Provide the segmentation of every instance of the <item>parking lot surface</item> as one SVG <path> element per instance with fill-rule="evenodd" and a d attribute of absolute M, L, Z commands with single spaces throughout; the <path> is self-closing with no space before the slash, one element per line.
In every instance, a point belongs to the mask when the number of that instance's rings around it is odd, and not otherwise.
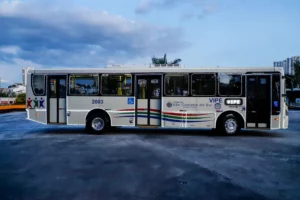
<path fill-rule="evenodd" d="M 103 135 L 90 135 L 85 133 L 82 127 L 64 126 L 47 126 L 28 121 L 24 112 L 0 114 L 0 200 L 13 199 L 102 199 L 106 200 L 115 199 L 173 199 L 195 200 L 228 199 L 279 199 L 296 200 L 300 199 L 300 111 L 293 110 L 289 111 L 290 119 L 289 129 L 272 131 L 244 131 L 235 137 L 227 137 L 215 135 L 210 131 L 204 130 L 199 131 L 173 130 L 152 130 L 130 129 L 112 131 Z"/>

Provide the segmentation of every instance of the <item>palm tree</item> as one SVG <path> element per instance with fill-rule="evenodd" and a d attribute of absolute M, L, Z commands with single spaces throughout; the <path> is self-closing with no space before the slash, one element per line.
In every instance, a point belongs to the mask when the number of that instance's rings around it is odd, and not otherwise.
<path fill-rule="evenodd" d="M 299 60 L 295 62 L 294 65 L 295 72 L 294 79 L 295 86 L 299 85 L 298 86 L 299 88 L 300 82 L 300 61 Z"/>
<path fill-rule="evenodd" d="M 166 55 L 165 53 L 163 58 L 157 58 L 153 56 L 152 59 L 152 64 L 157 65 L 163 65 L 170 64 L 174 65 L 175 64 L 179 64 L 182 60 L 179 58 L 172 61 L 168 63 L 167 60 L 167 53 Z"/>

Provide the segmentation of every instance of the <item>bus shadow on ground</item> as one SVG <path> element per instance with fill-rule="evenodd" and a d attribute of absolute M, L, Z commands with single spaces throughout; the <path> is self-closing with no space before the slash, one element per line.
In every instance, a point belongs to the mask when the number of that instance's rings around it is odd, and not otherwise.
<path fill-rule="evenodd" d="M 115 128 L 108 130 L 104 133 L 100 134 L 95 134 L 86 132 L 84 128 L 80 127 L 67 127 L 59 128 L 54 128 L 38 129 L 33 132 L 37 134 L 58 135 L 68 135 L 72 134 L 89 135 L 119 135 L 134 134 L 151 136 L 155 137 L 156 136 L 197 136 L 218 137 L 229 137 L 210 129 L 152 129 L 130 128 Z M 273 131 L 249 130 L 243 130 L 238 134 L 232 137 L 262 137 L 281 138 L 286 136 L 282 133 Z"/>

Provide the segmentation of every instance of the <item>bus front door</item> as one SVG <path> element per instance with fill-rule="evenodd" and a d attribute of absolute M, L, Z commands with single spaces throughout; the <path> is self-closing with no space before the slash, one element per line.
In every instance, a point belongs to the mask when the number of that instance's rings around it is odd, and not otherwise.
<path fill-rule="evenodd" d="M 137 101 L 136 106 L 136 125 L 139 126 L 160 126 L 161 124 L 161 77 L 160 75 L 156 75 L 146 76 L 142 75 L 136 77 L 136 97 Z"/>
<path fill-rule="evenodd" d="M 48 101 L 47 108 L 48 114 L 47 118 L 49 123 L 65 124 L 66 122 L 66 76 L 48 76 Z"/>
<path fill-rule="evenodd" d="M 269 75 L 247 75 L 246 78 L 246 96 L 247 100 L 246 109 L 246 114 L 247 128 L 270 128 L 271 114 L 271 102 L 272 98 L 271 87 L 271 76 Z"/>

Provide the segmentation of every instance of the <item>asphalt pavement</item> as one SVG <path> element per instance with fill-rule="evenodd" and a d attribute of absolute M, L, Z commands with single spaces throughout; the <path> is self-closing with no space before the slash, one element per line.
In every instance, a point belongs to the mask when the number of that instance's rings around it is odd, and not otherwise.
<path fill-rule="evenodd" d="M 289 111 L 290 119 L 289 129 L 272 131 L 243 131 L 239 136 L 229 137 L 214 135 L 212 131 L 203 130 L 199 131 L 173 130 L 149 130 L 133 129 L 112 131 L 103 135 L 90 135 L 85 133 L 82 127 L 66 126 L 47 126 L 27 121 L 25 112 L 20 112 L 0 114 L 0 200 L 13 199 L 56 199 L 101 199 L 105 200 L 116 199 L 132 200 L 153 199 L 157 200 L 168 199 L 200 200 L 235 199 L 261 199 L 300 200 L 300 110 Z"/>

